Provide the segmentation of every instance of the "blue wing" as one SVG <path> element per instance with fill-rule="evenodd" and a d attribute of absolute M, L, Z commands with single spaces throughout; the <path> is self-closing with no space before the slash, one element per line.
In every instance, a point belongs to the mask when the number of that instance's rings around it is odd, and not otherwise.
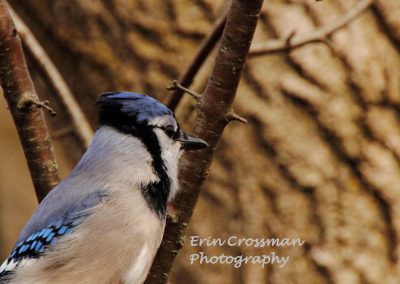
<path fill-rule="evenodd" d="M 0 267 L 0 284 L 4 280 L 6 280 L 16 267 L 39 257 L 49 248 L 54 245 L 64 236 L 73 232 L 75 227 L 79 226 L 90 213 L 91 208 L 104 201 L 108 194 L 96 184 L 89 184 L 86 179 L 83 180 L 74 176 L 70 176 L 50 192 L 33 215 L 26 225 L 21 234 L 9 257 L 3 263 Z M 86 188 L 82 192 L 82 186 Z"/>
<path fill-rule="evenodd" d="M 51 225 L 31 235 L 25 240 L 17 244 L 14 248 L 7 260 L 6 259 L 0 267 L 0 280 L 4 277 L 8 276 L 13 270 L 16 267 L 24 260 L 29 259 L 34 259 L 39 257 L 49 247 L 56 244 L 59 239 L 70 232 L 80 223 L 80 219 L 75 222 L 70 222 L 63 224 L 55 225 Z"/>

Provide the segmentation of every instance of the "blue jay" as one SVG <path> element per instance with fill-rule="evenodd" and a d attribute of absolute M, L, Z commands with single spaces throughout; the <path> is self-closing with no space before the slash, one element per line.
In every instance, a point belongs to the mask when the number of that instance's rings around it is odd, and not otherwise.
<path fill-rule="evenodd" d="M 143 283 L 162 239 L 166 217 L 166 204 L 174 195 L 178 187 L 177 173 L 180 156 L 184 150 L 195 150 L 207 147 L 207 142 L 184 133 L 180 128 L 171 110 L 153 98 L 137 93 L 117 92 L 104 94 L 99 97 L 99 126 L 90 146 L 70 175 L 66 178 L 47 195 L 26 225 L 10 255 L 0 267 L 0 283 L 28 283 L 32 284 L 57 283 Z"/>

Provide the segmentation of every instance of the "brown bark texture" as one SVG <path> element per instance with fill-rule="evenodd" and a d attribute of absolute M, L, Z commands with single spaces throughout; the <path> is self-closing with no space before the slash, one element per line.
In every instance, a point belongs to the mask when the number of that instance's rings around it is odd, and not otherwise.
<path fill-rule="evenodd" d="M 45 122 L 44 115 L 26 64 L 20 40 L 13 23 L 5 1 L 0 1 L 0 79 L 5 99 L 7 100 L 8 106 L 15 122 L 31 175 L 38 200 L 41 201 L 46 195 L 59 181 L 58 169 L 54 154 L 53 148 Z"/>
<path fill-rule="evenodd" d="M 224 13 L 216 23 L 211 31 L 208 35 L 203 41 L 191 62 L 186 69 L 180 76 L 177 83 L 181 84 L 184 88 L 190 86 L 193 82 L 194 78 L 197 74 L 208 57 L 219 41 L 222 35 L 225 25 L 228 13 Z M 168 101 L 167 106 L 174 112 L 182 98 L 184 94 L 184 90 L 181 88 L 177 88 L 173 93 Z"/>
<path fill-rule="evenodd" d="M 370 7 L 343 27 L 326 37 L 329 42 L 314 42 L 295 49 L 252 57 L 247 61 L 234 105 L 235 112 L 247 119 L 249 124 L 233 123 L 228 125 L 215 153 L 215 158 L 187 231 L 184 247 L 179 253 L 168 281 L 176 283 L 397 283 L 400 278 L 400 196 L 398 188 L 400 172 L 400 133 L 399 129 L 400 75 L 400 2 L 396 0 L 375 0 Z M 61 72 L 94 127 L 96 115 L 94 101 L 98 93 L 115 90 L 129 90 L 147 93 L 167 103 L 169 96 L 164 87 L 182 74 L 216 21 L 227 9 L 226 1 L 197 0 L 193 1 L 113 0 L 106 1 L 64 0 L 10 0 L 11 4 L 32 30 Z M 344 15 L 357 4 L 356 0 L 271 0 L 264 3 L 253 43 L 279 38 L 286 39 L 295 31 L 297 36 L 328 25 Z M 57 137 L 56 150 L 62 162 L 61 173 L 65 175 L 84 150 L 71 130 L 71 123 L 33 62 L 28 60 L 38 92 L 46 96 L 59 114 L 50 121 L 51 132 Z M 272 252 L 290 258 L 287 266 L 249 264 L 236 268 L 228 264 L 190 264 L 190 255 L 201 251 L 207 255 L 260 255 Z M 191 246 L 189 236 L 226 238 L 232 235 L 245 238 L 299 238 L 306 241 L 304 245 L 258 248 L 250 246 Z M 185 97 L 175 111 L 179 120 L 187 130 L 192 125 L 196 107 L 191 97 Z M 17 237 L 3 233 L 13 228 L 13 216 L 1 209 L 1 242 L 7 251 Z M 191 88 L 200 93 L 204 90 L 213 63 L 212 55 L 202 67 Z M 22 196 L 5 195 L 10 185 L 0 180 L 0 194 L 9 197 L 8 201 L 17 205 Z"/>
<path fill-rule="evenodd" d="M 263 0 L 251 1 L 233 0 L 228 14 L 214 65 L 204 93 L 201 97 L 197 115 L 194 123 L 193 134 L 207 141 L 209 146 L 202 151 L 189 152 L 181 161 L 180 172 L 180 181 L 182 190 L 177 193 L 170 212 L 171 217 L 167 219 L 167 224 L 162 243 L 154 261 L 148 277 L 146 283 L 164 283 L 176 257 L 176 253 L 183 245 L 175 240 L 182 239 L 185 235 L 187 225 L 190 220 L 204 182 L 208 175 L 209 169 L 218 143 L 225 128 L 234 115 L 232 108 L 233 103 L 250 46 L 258 21 Z"/>

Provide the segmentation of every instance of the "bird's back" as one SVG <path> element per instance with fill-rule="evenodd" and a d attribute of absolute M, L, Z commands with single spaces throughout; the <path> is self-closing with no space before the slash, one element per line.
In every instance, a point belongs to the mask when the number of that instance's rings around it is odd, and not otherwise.
<path fill-rule="evenodd" d="M 143 283 L 162 239 L 165 223 L 167 202 L 171 199 L 178 187 L 177 174 L 179 158 L 184 150 L 197 150 L 206 147 L 207 143 L 183 132 L 169 109 L 151 97 L 135 93 L 119 92 L 103 94 L 99 100 L 99 127 L 90 146 L 69 177 L 62 182 L 47 195 L 26 225 L 9 257 L 0 267 L 0 282 L 41 284 L 52 283 Z"/>
<path fill-rule="evenodd" d="M 16 256 L 8 259 L 15 259 L 18 264 L 10 269 L 10 273 L 3 273 L 3 279 L 0 275 L 0 282 L 10 279 L 7 283 L 118 283 L 125 279 L 127 283 L 139 283 L 143 282 L 163 235 L 165 221 L 149 207 L 142 193 L 141 183 L 149 183 L 156 179 L 151 166 L 151 156 L 144 149 L 139 139 L 131 136 L 123 136 L 111 128 L 105 127 L 97 131 L 92 144 L 70 176 L 53 189 L 42 202 L 25 227 L 17 241 L 21 244 L 15 248 Z M 51 228 L 72 223 L 75 224 L 69 233 L 51 238 L 38 232 Z M 30 245 L 38 241 L 44 245 L 30 249 Z"/>
<path fill-rule="evenodd" d="M 156 216 L 146 205 L 141 194 L 140 191 L 120 185 L 105 202 L 101 202 L 93 208 L 93 214 L 87 217 L 75 232 L 66 236 L 52 249 L 47 252 L 45 257 L 37 259 L 32 265 L 26 265 L 19 270 L 11 283 L 30 283 L 34 284 L 55 283 L 140 283 L 144 281 L 152 261 L 161 241 L 165 223 Z M 119 185 L 110 185 L 117 188 Z"/>

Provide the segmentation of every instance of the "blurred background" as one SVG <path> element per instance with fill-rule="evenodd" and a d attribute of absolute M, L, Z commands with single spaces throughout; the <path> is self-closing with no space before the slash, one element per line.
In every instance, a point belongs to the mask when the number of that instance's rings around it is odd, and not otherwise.
<path fill-rule="evenodd" d="M 251 57 L 247 62 L 235 103 L 235 111 L 248 120 L 248 125 L 233 122 L 226 128 L 187 234 L 204 237 L 227 238 L 232 235 L 250 238 L 299 238 L 307 241 L 302 247 L 276 247 L 264 249 L 248 247 L 191 247 L 187 240 L 175 263 L 170 283 L 399 283 L 400 199 L 400 0 L 375 0 L 367 10 L 327 38 L 332 44 L 312 43 L 290 51 Z M 96 124 L 95 99 L 100 93 L 118 90 L 143 92 L 166 102 L 170 96 L 165 87 L 182 73 L 193 57 L 200 43 L 230 3 L 222 0 L 102 0 L 8 0 L 10 4 L 29 27 L 52 59 L 70 87 L 93 128 Z M 2 259 L 8 255 L 20 231 L 37 205 L 33 188 L 18 138 L 4 99 L 0 99 L 0 253 Z M 286 37 L 295 31 L 300 34 L 331 23 L 350 11 L 358 0 L 270 0 L 265 2 L 253 43 Z M 61 174 L 66 176 L 85 150 L 71 129 L 71 121 L 41 72 L 28 55 L 28 62 L 40 98 L 49 100 L 58 115 L 54 118 L 47 117 L 54 141 Z M 283 269 L 273 264 L 261 269 L 259 265 L 245 265 L 238 268 L 225 264 L 190 264 L 189 255 L 199 251 L 212 255 L 259 255 L 273 251 L 280 255 L 290 256 L 289 262 Z M 195 114 L 193 100 L 188 96 L 177 108 L 177 118 L 188 131 Z M 212 54 L 197 76 L 191 89 L 202 93 L 213 63 Z"/>

